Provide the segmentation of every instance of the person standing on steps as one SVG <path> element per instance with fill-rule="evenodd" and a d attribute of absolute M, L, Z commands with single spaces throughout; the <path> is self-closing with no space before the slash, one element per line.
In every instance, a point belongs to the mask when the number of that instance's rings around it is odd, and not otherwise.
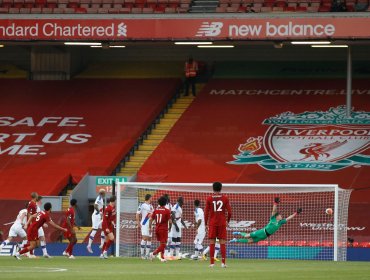
<path fill-rule="evenodd" d="M 189 94 L 189 87 L 191 86 L 193 96 L 196 96 L 196 90 L 195 86 L 196 82 L 196 78 L 198 73 L 198 63 L 195 61 L 194 61 L 192 57 L 189 57 L 188 61 L 185 64 L 185 96 L 188 96 Z"/>

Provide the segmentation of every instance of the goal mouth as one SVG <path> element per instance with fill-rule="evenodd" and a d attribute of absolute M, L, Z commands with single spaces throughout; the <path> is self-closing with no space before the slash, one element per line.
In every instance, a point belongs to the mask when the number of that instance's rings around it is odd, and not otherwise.
<path fill-rule="evenodd" d="M 241 193 L 273 193 L 278 188 L 280 193 L 288 192 L 292 192 L 293 189 L 295 193 L 296 192 L 308 192 L 329 191 L 333 191 L 337 188 L 340 188 L 335 184 L 324 184 L 320 185 L 316 184 L 243 184 L 223 183 L 222 185 L 223 187 L 222 192 Z M 123 182 L 118 184 L 121 188 L 121 192 L 125 187 L 136 188 L 141 188 L 145 187 L 149 189 L 158 189 L 158 188 L 171 191 L 176 190 L 180 190 L 184 192 L 201 192 L 212 193 L 212 183 L 163 183 L 141 182 Z"/>
<path fill-rule="evenodd" d="M 334 184 L 234 184 L 224 183 L 222 193 L 228 196 L 232 209 L 232 215 L 231 220 L 227 227 L 227 254 L 229 258 L 264 259 L 334 260 L 346 261 L 348 207 L 351 190 L 345 190 Z M 212 192 L 212 183 L 167 183 L 145 182 L 123 182 L 117 184 L 116 190 L 117 200 L 117 213 L 116 246 L 116 256 L 133 257 L 140 257 L 142 245 L 141 231 L 136 221 L 137 208 L 144 200 L 146 193 L 152 196 L 151 203 L 155 210 L 158 198 L 166 194 L 170 197 L 171 203 L 176 204 L 177 197 L 182 197 L 185 201 L 182 207 L 182 219 L 187 228 L 181 228 L 181 252 L 179 256 L 192 256 L 194 252 L 194 240 L 197 234 L 194 213 L 194 200 L 200 200 L 200 208 L 204 209 L 206 199 Z M 299 207 L 304 211 L 280 227 L 277 231 L 265 238 L 253 240 L 259 242 L 238 243 L 228 242 L 235 238 L 242 238 L 234 233 L 241 232 L 248 234 L 264 228 L 270 221 L 275 197 L 279 197 L 281 201 L 278 205 L 278 210 L 284 219 L 296 212 Z M 203 250 L 209 244 L 207 235 L 203 243 Z M 158 244 L 153 234 L 152 248 L 155 248 Z M 329 208 L 333 209 L 333 214 L 329 215 L 324 211 Z"/>

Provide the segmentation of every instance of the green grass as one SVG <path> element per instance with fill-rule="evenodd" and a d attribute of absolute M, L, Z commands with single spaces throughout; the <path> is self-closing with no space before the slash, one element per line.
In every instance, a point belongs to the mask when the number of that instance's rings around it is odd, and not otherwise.
<path fill-rule="evenodd" d="M 161 263 L 157 260 L 152 262 L 135 259 L 121 259 L 111 258 L 107 260 L 91 257 L 81 257 L 71 260 L 60 257 L 49 259 L 23 259 L 19 261 L 9 257 L 0 257 L 0 279 L 24 279 L 28 280 L 35 279 L 41 280 L 45 279 L 50 280 L 66 279 L 77 280 L 88 279 L 113 280 L 117 279 L 124 280 L 129 279 L 144 280 L 207 280 L 258 279 L 258 280 L 267 279 L 271 280 L 282 279 L 370 279 L 370 266 L 368 262 L 352 262 L 304 261 L 260 260 L 228 260 L 228 269 L 220 269 L 220 262 L 212 269 L 208 267 L 208 262 L 184 260 Z M 56 269 L 60 271 L 49 271 Z"/>

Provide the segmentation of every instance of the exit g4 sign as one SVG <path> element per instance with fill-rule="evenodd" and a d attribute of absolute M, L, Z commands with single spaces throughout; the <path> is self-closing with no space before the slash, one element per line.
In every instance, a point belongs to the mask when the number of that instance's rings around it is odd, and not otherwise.
<path fill-rule="evenodd" d="M 112 185 L 114 181 L 116 184 L 119 183 L 127 182 L 127 178 L 126 177 L 116 176 L 101 176 L 97 177 L 96 178 L 96 193 L 97 193 L 102 189 L 106 189 L 104 190 L 108 193 L 112 193 Z"/>

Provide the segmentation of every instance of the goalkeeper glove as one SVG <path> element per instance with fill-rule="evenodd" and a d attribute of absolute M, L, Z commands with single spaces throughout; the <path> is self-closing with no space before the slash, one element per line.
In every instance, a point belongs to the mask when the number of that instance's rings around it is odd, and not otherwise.
<path fill-rule="evenodd" d="M 242 233 L 240 232 L 234 232 L 231 234 L 236 235 L 240 235 Z"/>
<path fill-rule="evenodd" d="M 279 204 L 280 202 L 280 198 L 279 197 L 275 197 L 274 200 L 274 204 Z"/>
<path fill-rule="evenodd" d="M 302 208 L 298 208 L 296 212 L 298 214 L 302 213 Z"/>
<path fill-rule="evenodd" d="M 235 243 L 239 240 L 236 238 L 235 238 L 231 240 L 230 239 L 229 243 Z"/>

